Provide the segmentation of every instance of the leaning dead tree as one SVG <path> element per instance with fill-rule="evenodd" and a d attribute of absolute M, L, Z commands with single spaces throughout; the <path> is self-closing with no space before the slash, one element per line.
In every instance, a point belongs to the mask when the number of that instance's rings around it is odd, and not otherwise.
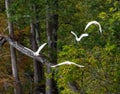
<path fill-rule="evenodd" d="M 44 65 L 49 66 L 49 67 L 53 65 L 53 64 L 48 61 L 46 56 L 40 53 L 40 55 L 39 56 L 35 56 L 32 51 L 31 52 L 28 48 L 27 50 L 26 47 L 20 44 L 16 41 L 15 41 L 11 38 L 8 36 L 0 35 L 0 45 L 2 45 L 6 42 L 8 42 L 11 46 L 15 48 L 22 53 L 30 57 L 31 58 L 32 58 L 40 62 Z M 3 41 L 4 39 L 4 43 Z"/>

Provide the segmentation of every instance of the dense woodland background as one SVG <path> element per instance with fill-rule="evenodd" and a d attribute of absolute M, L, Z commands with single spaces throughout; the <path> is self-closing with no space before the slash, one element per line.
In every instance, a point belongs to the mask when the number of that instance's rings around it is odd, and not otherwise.
<path fill-rule="evenodd" d="M 39 46 L 45 42 L 48 43 L 42 51 L 42 58 L 53 64 L 59 63 L 65 61 L 72 61 L 78 64 L 84 65 L 84 68 L 79 68 L 75 66 L 63 66 L 56 68 L 51 68 L 45 65 L 40 62 L 25 55 L 21 52 L 15 49 L 7 42 L 2 46 L 3 42 L 0 42 L 0 94 L 40 94 L 40 92 L 43 94 L 120 94 L 120 1 L 118 0 L 0 0 L 0 34 L 8 36 L 14 41 L 16 41 L 22 45 L 36 51 Z M 71 33 L 72 30 L 78 35 L 84 33 L 84 28 L 88 22 L 95 20 L 101 23 L 103 32 L 102 36 L 99 32 L 98 26 L 94 25 L 90 26 L 86 31 L 89 35 L 89 37 L 83 38 L 80 42 L 76 42 L 75 38 Z M 0 40 L 3 40 L 2 37 Z"/>

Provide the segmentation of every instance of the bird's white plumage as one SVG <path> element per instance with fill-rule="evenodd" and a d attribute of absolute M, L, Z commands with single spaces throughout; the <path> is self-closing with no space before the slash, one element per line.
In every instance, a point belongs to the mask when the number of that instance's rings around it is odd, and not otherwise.
<path fill-rule="evenodd" d="M 85 28 L 84 31 L 86 31 L 88 27 L 92 25 L 93 24 L 98 25 L 99 26 L 99 30 L 101 34 L 102 33 L 102 29 L 100 23 L 96 21 L 92 21 L 88 22 L 88 23 Z"/>
<path fill-rule="evenodd" d="M 31 52 L 36 56 L 38 56 L 40 52 L 44 47 L 47 43 L 45 43 L 41 45 L 36 52 L 32 51 L 32 50 L 26 47 L 24 47 L 25 49 L 30 51 Z"/>
<path fill-rule="evenodd" d="M 40 52 L 47 43 L 43 43 L 45 44 L 42 44 L 34 54 L 36 56 L 38 56 Z"/>
<path fill-rule="evenodd" d="M 89 35 L 87 33 L 81 34 L 81 35 L 78 39 L 78 37 L 72 30 L 71 33 L 75 36 L 76 40 L 76 41 L 80 41 L 83 37 L 87 37 Z"/>
<path fill-rule="evenodd" d="M 51 66 L 52 67 L 57 67 L 63 65 L 72 65 L 72 64 L 76 66 L 82 68 L 80 67 L 85 67 L 82 65 L 80 65 L 73 62 L 67 61 L 61 63 Z"/>

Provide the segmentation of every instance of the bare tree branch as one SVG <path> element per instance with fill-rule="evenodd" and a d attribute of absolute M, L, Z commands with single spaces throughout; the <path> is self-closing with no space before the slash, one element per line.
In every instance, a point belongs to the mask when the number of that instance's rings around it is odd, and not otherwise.
<path fill-rule="evenodd" d="M 2 47 L 6 41 L 6 39 L 4 38 L 0 38 L 0 47 Z"/>
<path fill-rule="evenodd" d="M 53 64 L 48 61 L 47 61 L 46 57 L 47 58 L 45 55 L 41 54 L 39 55 L 41 56 L 36 56 L 29 50 L 25 48 L 27 47 L 25 47 L 17 42 L 18 41 L 13 41 L 9 36 L 1 35 L 0 36 L 0 37 L 7 41 L 8 41 L 8 43 L 22 53 L 34 59 L 35 59 L 43 64 L 47 66 L 52 66 Z"/>

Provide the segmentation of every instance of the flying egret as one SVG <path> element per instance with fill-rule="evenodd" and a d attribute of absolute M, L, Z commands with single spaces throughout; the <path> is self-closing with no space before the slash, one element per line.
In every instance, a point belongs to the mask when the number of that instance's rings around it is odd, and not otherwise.
<path fill-rule="evenodd" d="M 83 34 L 78 38 L 76 34 L 72 31 L 71 32 L 75 37 L 77 42 L 78 41 L 79 42 L 82 38 L 88 36 L 88 34 L 86 33 Z"/>
<path fill-rule="evenodd" d="M 84 31 L 91 25 L 94 24 L 99 26 L 99 30 L 102 35 L 102 29 L 100 23 L 96 21 L 92 21 L 88 22 L 88 23 L 85 28 Z"/>
<path fill-rule="evenodd" d="M 73 62 L 67 61 L 61 63 L 51 66 L 52 67 L 57 67 L 63 65 L 72 65 L 72 64 L 76 66 L 82 68 L 80 67 L 84 67 L 84 66 L 77 64 Z"/>
<path fill-rule="evenodd" d="M 45 43 L 41 45 L 36 52 L 35 52 L 28 48 L 24 47 L 26 49 L 32 52 L 35 56 L 39 56 L 39 54 L 40 52 L 47 43 Z"/>

